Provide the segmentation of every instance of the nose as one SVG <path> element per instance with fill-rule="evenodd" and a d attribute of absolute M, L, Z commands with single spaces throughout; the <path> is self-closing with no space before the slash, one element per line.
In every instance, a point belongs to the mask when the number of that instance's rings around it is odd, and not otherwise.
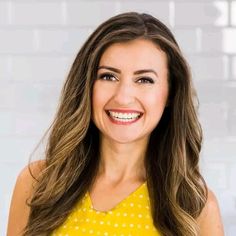
<path fill-rule="evenodd" d="M 113 98 L 116 103 L 121 106 L 126 106 L 131 104 L 134 103 L 135 99 L 135 93 L 133 85 L 129 82 L 120 81 L 117 86 L 115 92 L 114 96 Z"/>

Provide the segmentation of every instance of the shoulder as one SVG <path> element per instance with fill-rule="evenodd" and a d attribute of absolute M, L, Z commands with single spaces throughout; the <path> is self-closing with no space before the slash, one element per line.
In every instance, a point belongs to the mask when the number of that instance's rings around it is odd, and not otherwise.
<path fill-rule="evenodd" d="M 40 160 L 31 163 L 23 168 L 19 174 L 17 178 L 13 194 L 13 197 L 17 196 L 26 197 L 30 198 L 31 193 L 32 195 L 33 190 L 33 186 L 40 174 L 44 168 L 45 164 L 45 162 L 44 160 Z"/>
<path fill-rule="evenodd" d="M 29 208 L 27 204 L 27 201 L 31 199 L 30 198 L 33 192 L 33 186 L 36 181 L 37 178 L 40 174 L 44 168 L 45 164 L 45 161 L 42 160 L 33 162 L 22 169 L 17 178 L 16 182 L 12 196 L 10 208 L 9 212 L 8 225 L 7 235 L 9 236 L 14 235 L 21 235 L 20 233 L 23 229 L 25 226 L 28 219 L 29 212 Z"/>
<path fill-rule="evenodd" d="M 200 236 L 214 235 L 215 236 L 223 236 L 224 234 L 223 225 L 220 212 L 219 205 L 216 197 L 214 193 L 209 189 L 208 190 L 208 194 L 207 201 L 202 211 L 197 220 L 200 230 Z"/>
<path fill-rule="evenodd" d="M 21 183 L 23 181 L 25 183 L 30 183 L 32 184 L 38 178 L 40 174 L 43 170 L 45 166 L 45 160 L 40 160 L 33 162 L 23 168 L 19 174 L 17 178 L 17 180 L 16 184 L 19 183 Z M 28 186 L 24 184 L 25 188 L 26 187 Z"/>

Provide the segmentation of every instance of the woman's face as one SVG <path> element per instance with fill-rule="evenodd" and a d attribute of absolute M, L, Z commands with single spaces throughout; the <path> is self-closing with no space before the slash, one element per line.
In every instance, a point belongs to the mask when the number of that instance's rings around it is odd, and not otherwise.
<path fill-rule="evenodd" d="M 93 88 L 92 106 L 93 116 L 93 120 L 95 124 L 100 131 L 103 137 L 110 139 L 119 143 L 128 143 L 142 140 L 147 141 L 151 133 L 158 123 L 162 115 L 166 105 L 168 96 L 168 78 L 167 59 L 166 54 L 150 41 L 141 39 L 131 41 L 122 43 L 116 43 L 107 48 L 100 59 L 97 75 Z"/>

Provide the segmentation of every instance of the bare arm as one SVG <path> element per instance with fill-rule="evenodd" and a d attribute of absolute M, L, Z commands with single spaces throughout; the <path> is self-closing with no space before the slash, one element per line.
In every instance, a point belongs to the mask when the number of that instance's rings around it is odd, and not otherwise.
<path fill-rule="evenodd" d="M 221 218 L 219 206 L 216 198 L 213 192 L 209 190 L 208 193 L 208 197 L 207 202 L 200 215 L 197 221 L 200 228 L 200 236 L 224 236 L 224 232 L 222 220 Z"/>
<path fill-rule="evenodd" d="M 27 166 L 22 170 L 17 179 L 13 193 L 12 197 L 11 202 L 8 221 L 7 236 L 18 236 L 22 235 L 22 232 L 27 223 L 28 218 L 29 214 L 29 210 L 30 210 L 26 203 L 27 200 L 31 197 L 33 189 L 33 184 L 35 180 L 32 177 Z M 43 161 L 38 161 L 31 164 L 31 168 L 34 175 L 37 176 L 40 172 L 42 167 Z"/>

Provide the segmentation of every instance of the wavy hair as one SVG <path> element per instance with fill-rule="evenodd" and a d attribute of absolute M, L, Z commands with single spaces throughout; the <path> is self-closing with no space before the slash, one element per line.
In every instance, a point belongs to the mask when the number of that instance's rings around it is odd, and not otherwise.
<path fill-rule="evenodd" d="M 168 104 L 157 126 L 151 134 L 148 145 L 145 160 L 146 175 L 151 205 L 153 224 L 164 236 L 197 236 L 199 231 L 196 220 L 205 205 L 207 197 L 207 186 L 199 171 L 199 156 L 202 140 L 202 130 L 196 114 L 197 108 L 195 102 L 196 95 L 192 85 L 190 72 L 189 68 L 173 35 L 163 23 L 149 14 L 142 14 L 134 12 L 128 12 L 113 17 L 104 22 L 94 31 L 81 48 L 76 57 L 63 88 L 58 110 L 54 121 L 49 131 L 49 138 L 47 144 L 45 156 L 45 165 L 35 185 L 33 195 L 28 202 L 30 209 L 29 219 L 24 232 L 24 236 L 43 235 L 48 235 L 63 223 L 75 205 L 83 196 L 93 182 L 97 174 L 100 159 L 99 150 L 99 132 L 91 118 L 91 101 L 93 84 L 96 77 L 99 60 L 106 49 L 111 45 L 118 42 L 125 42 L 136 39 L 142 39 L 149 40 L 154 43 L 166 53 L 168 61 L 168 71 L 169 93 Z"/>

